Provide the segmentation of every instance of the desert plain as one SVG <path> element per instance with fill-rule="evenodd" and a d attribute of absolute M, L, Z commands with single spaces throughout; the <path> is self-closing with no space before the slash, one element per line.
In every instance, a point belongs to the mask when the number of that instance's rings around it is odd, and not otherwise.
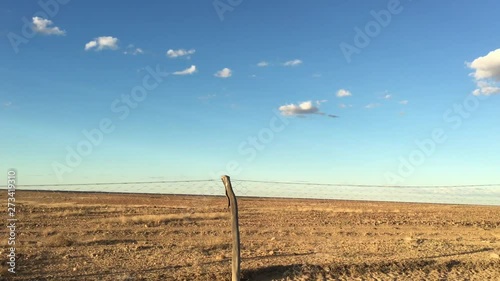
<path fill-rule="evenodd" d="M 241 280 L 500 280 L 500 206 L 443 205 L 435 204 L 299 199 L 256 198 L 239 197 L 238 201 L 241 242 Z M 90 193 L 17 190 L 16 195 L 16 275 L 7 271 L 8 229 L 3 227 L 0 232 L 2 246 L 0 250 L 2 261 L 0 280 L 111 280 L 115 281 L 150 280 L 231 280 L 231 240 L 230 215 L 225 197 L 145 194 Z M 7 192 L 2 190 L 0 197 L 5 206 L 6 219 Z"/>

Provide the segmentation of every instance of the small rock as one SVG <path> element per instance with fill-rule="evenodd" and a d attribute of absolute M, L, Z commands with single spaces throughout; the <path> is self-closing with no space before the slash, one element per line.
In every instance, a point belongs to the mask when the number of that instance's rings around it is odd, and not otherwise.
<path fill-rule="evenodd" d="M 492 254 L 491 252 L 490 257 L 494 259 L 499 259 L 500 258 L 499 254 L 493 253 Z"/>
<path fill-rule="evenodd" d="M 270 255 L 274 255 L 274 250 L 273 252 L 272 250 L 267 253 Z"/>

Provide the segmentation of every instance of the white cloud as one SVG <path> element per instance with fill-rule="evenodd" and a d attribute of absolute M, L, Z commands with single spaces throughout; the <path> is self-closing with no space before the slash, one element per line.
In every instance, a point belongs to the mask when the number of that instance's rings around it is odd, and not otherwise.
<path fill-rule="evenodd" d="M 311 101 L 306 101 L 297 105 L 293 104 L 284 105 L 279 107 L 279 109 L 283 115 L 287 116 L 296 115 L 311 114 L 318 113 L 319 111 L 318 107 L 314 106 Z"/>
<path fill-rule="evenodd" d="M 410 102 L 407 100 L 403 100 L 399 102 L 399 103 L 403 105 L 406 105 Z"/>
<path fill-rule="evenodd" d="M 232 76 L 232 70 L 228 68 L 223 68 L 222 70 L 218 71 L 213 75 L 220 78 L 227 78 Z"/>
<path fill-rule="evenodd" d="M 341 90 L 338 90 L 336 96 L 340 98 L 345 97 L 352 96 L 351 92 L 347 90 L 343 89 L 339 89 Z"/>
<path fill-rule="evenodd" d="M 174 75 L 189 75 L 194 73 L 198 70 L 196 70 L 196 66 L 195 65 L 191 65 L 190 67 L 184 70 L 180 71 L 173 72 Z"/>
<path fill-rule="evenodd" d="M 392 96 L 389 94 L 385 94 L 387 95 L 383 96 L 383 99 L 390 99 Z"/>
<path fill-rule="evenodd" d="M 500 81 L 500 48 L 490 52 L 485 56 L 477 58 L 467 65 L 471 68 L 476 71 L 472 74 L 477 80 L 486 79 L 492 79 L 496 81 Z"/>
<path fill-rule="evenodd" d="M 380 106 L 380 104 L 378 103 L 373 103 L 366 105 L 365 108 L 368 109 L 372 109 Z"/>
<path fill-rule="evenodd" d="M 289 116 L 305 117 L 305 115 L 310 114 L 316 114 L 333 118 L 337 118 L 338 116 L 321 112 L 320 113 L 318 106 L 322 104 L 320 103 L 328 102 L 325 100 L 320 100 L 315 102 L 317 106 L 313 105 L 313 101 L 308 101 L 302 102 L 296 105 L 297 104 L 289 104 L 278 107 L 282 115 Z"/>
<path fill-rule="evenodd" d="M 106 49 L 114 50 L 118 49 L 118 39 L 114 37 L 110 36 L 102 36 L 96 38 L 85 45 L 85 50 L 87 51 L 91 49 L 96 48 L 96 51 L 100 51 Z"/>
<path fill-rule="evenodd" d="M 495 83 L 487 81 L 477 81 L 476 84 L 478 88 L 473 91 L 473 95 L 477 96 L 481 95 L 490 96 L 488 95 L 500 94 L 500 87 L 496 85 L 495 84 Z"/>
<path fill-rule="evenodd" d="M 260 61 L 262 62 L 257 63 L 257 66 L 261 67 L 265 67 L 269 65 L 269 63 L 265 61 Z"/>
<path fill-rule="evenodd" d="M 38 17 L 33 17 L 32 20 L 33 25 L 32 28 L 35 32 L 47 35 L 65 35 L 66 31 L 62 30 L 58 27 L 54 26 L 52 27 L 48 27 L 54 24 L 51 20 L 45 19 Z"/>
<path fill-rule="evenodd" d="M 133 44 L 129 44 L 127 47 L 127 48 L 123 53 L 127 55 L 135 55 L 142 54 L 144 53 L 143 49 L 139 48 L 136 48 Z"/>
<path fill-rule="evenodd" d="M 477 58 L 470 63 L 466 63 L 468 67 L 474 70 L 474 72 L 470 74 L 475 78 L 477 88 L 473 91 L 473 95 L 483 95 L 487 96 L 495 94 L 500 94 L 500 48 L 490 52 L 485 56 Z"/>
<path fill-rule="evenodd" d="M 97 47 L 97 41 L 93 40 L 94 41 L 91 41 L 87 43 L 86 42 L 85 49 L 86 50 L 88 50 L 95 47 L 96 45 Z"/>
<path fill-rule="evenodd" d="M 296 59 L 288 61 L 283 64 L 285 66 L 295 66 L 299 65 L 303 63 L 302 60 L 298 59 Z"/>
<path fill-rule="evenodd" d="M 194 49 L 187 50 L 185 49 L 179 49 L 177 50 L 169 49 L 166 54 L 169 58 L 175 58 L 184 56 L 188 56 L 193 54 L 197 51 Z"/>
<path fill-rule="evenodd" d="M 5 102 L 3 103 L 3 107 L 10 107 L 12 104 L 12 102 L 8 101 L 10 102 Z"/>

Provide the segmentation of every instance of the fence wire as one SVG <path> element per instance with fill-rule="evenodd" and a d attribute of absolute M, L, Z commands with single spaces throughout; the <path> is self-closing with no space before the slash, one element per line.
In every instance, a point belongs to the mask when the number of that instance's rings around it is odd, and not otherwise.
<path fill-rule="evenodd" d="M 237 196 L 250 197 L 308 198 L 315 199 L 360 200 L 435 203 L 464 204 L 500 205 L 500 184 L 443 185 L 397 186 L 349 184 L 300 182 L 266 181 L 238 179 L 231 178 L 234 191 Z M 74 191 L 83 192 L 108 192 L 191 195 L 220 196 L 225 196 L 224 187 L 220 179 L 208 179 L 204 180 L 184 180 L 162 181 L 132 182 L 82 183 L 25 185 L 19 185 L 18 190 Z"/>

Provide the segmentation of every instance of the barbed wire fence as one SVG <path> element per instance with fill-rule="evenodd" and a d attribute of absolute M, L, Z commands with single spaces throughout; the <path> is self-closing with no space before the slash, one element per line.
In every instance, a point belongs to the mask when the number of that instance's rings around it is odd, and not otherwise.
<path fill-rule="evenodd" d="M 412 186 L 324 183 L 305 182 L 271 181 L 240 179 L 234 178 L 232 180 L 234 191 L 238 197 L 263 197 L 321 199 L 354 200 L 382 201 L 434 203 L 457 204 L 500 205 L 500 184 L 439 185 L 418 185 Z M 158 194 L 211 196 L 224 196 L 224 187 L 220 179 L 203 179 L 199 180 L 144 181 L 140 182 L 118 182 L 86 183 L 18 185 L 19 190 L 64 191 L 89 192 Z"/>

